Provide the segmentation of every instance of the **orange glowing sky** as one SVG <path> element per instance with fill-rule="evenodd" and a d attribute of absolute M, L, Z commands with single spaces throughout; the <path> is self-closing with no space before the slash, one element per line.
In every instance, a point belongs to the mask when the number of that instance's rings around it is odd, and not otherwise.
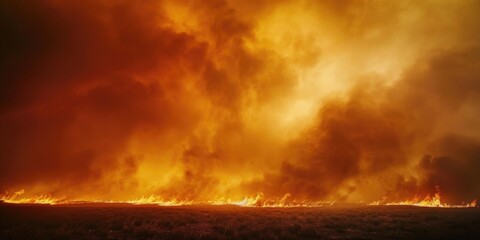
<path fill-rule="evenodd" d="M 260 194 L 268 198 L 280 199 L 286 196 L 301 201 L 369 202 L 387 197 L 393 201 L 440 192 L 447 202 L 456 203 L 480 198 L 480 2 L 475 0 L 380 1 L 376 0 L 313 1 L 299 0 L 218 0 L 132 1 L 94 0 L 76 1 L 54 0 L 0 2 L 0 192 L 11 194 L 24 188 L 24 197 L 44 195 L 74 200 L 112 200 L 125 201 L 151 195 L 167 199 L 181 199 L 187 201 L 205 201 L 217 199 L 239 199 Z"/>

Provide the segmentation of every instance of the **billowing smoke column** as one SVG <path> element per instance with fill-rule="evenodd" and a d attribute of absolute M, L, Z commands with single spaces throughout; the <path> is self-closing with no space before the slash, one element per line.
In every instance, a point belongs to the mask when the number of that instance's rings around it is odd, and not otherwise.
<path fill-rule="evenodd" d="M 477 118 L 473 111 L 479 107 L 480 75 L 476 67 L 480 62 L 477 49 L 469 49 L 468 52 L 444 52 L 436 53 L 428 59 L 422 59 L 422 70 L 416 67 L 390 86 L 386 86 L 377 79 L 363 79 L 351 89 L 346 99 L 334 99 L 326 102 L 318 113 L 317 121 L 300 136 L 291 143 L 277 174 L 269 175 L 258 183 L 261 188 L 267 183 L 266 190 L 275 193 L 288 192 L 295 196 L 311 199 L 330 197 L 334 199 L 346 199 L 357 191 L 362 192 L 369 188 L 363 184 L 372 184 L 377 185 L 386 182 L 384 194 L 393 198 L 403 198 L 413 193 L 426 195 L 440 191 L 452 202 L 478 198 L 480 183 L 478 172 L 480 161 L 480 143 L 474 126 L 465 126 L 466 123 Z"/>
<path fill-rule="evenodd" d="M 478 16 L 480 5 L 477 1 L 425 1 L 421 3 L 400 1 L 187 1 L 85 1 L 75 2 L 59 0 L 27 1 L 0 2 L 0 191 L 12 193 L 23 188 L 26 196 L 44 194 L 74 200 L 126 200 L 152 195 L 165 199 L 204 201 L 220 199 L 239 199 L 261 193 L 267 198 L 287 198 L 302 201 L 336 200 L 341 201 L 371 201 L 385 197 L 396 200 L 440 192 L 444 200 L 454 203 L 480 198 L 480 67 L 480 23 Z"/>

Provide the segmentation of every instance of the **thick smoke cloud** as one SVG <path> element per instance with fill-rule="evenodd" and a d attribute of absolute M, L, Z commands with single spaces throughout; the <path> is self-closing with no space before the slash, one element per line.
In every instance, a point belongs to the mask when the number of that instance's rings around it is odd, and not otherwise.
<path fill-rule="evenodd" d="M 17 1 L 2 3 L 3 34 L 2 79 L 2 135 L 1 188 L 9 190 L 24 187 L 34 191 L 46 191 L 74 197 L 104 197 L 124 199 L 126 194 L 147 188 L 150 193 L 161 192 L 166 188 L 174 195 L 179 195 L 172 189 L 178 189 L 195 197 L 210 187 L 205 179 L 217 177 L 212 171 L 225 172 L 242 164 L 240 159 L 251 154 L 240 149 L 266 140 L 256 136 L 259 132 L 245 133 L 243 118 L 249 117 L 243 110 L 261 98 L 270 102 L 294 85 L 295 79 L 290 77 L 286 63 L 269 50 L 249 50 L 245 42 L 255 42 L 250 23 L 242 20 L 224 1 L 166 3 L 153 1 L 148 3 L 93 1 L 70 3 L 62 1 L 43 1 L 37 2 Z M 178 183 L 178 187 L 155 187 L 158 175 L 168 177 L 167 181 Z M 139 173 L 141 166 L 154 166 L 155 172 Z M 191 12 L 187 17 L 182 15 L 183 10 Z M 137 178 L 147 181 L 143 186 Z"/>
<path fill-rule="evenodd" d="M 47 193 L 71 199 L 127 200 L 150 194 L 185 200 L 237 199 L 261 193 L 266 197 L 281 198 L 288 193 L 291 199 L 309 200 L 370 201 L 386 196 L 393 200 L 434 193 L 438 187 L 447 201 L 458 202 L 480 197 L 478 175 L 480 128 L 477 110 L 480 106 L 480 28 L 477 15 L 480 5 L 475 1 L 380 2 L 376 1 L 145 1 L 87 1 L 75 2 L 59 0 L 22 1 L 0 3 L 0 145 L 0 191 L 16 191 L 20 189 L 31 195 Z"/>
<path fill-rule="evenodd" d="M 266 175 L 264 179 L 254 183 L 268 190 L 270 195 L 282 196 L 285 192 L 304 199 L 345 199 L 363 182 L 377 177 L 384 181 L 392 176 L 399 177 L 395 184 L 385 189 L 385 194 L 394 200 L 410 198 L 415 194 L 422 196 L 432 195 L 438 191 L 450 202 L 460 202 L 478 198 L 480 183 L 477 169 L 480 162 L 478 129 L 473 126 L 465 128 L 464 123 L 477 117 L 463 112 L 463 109 L 478 109 L 480 88 L 478 81 L 480 74 L 477 68 L 480 60 L 477 49 L 468 49 L 458 52 L 445 52 L 435 53 L 407 70 L 403 77 L 391 86 L 386 86 L 377 79 L 364 79 L 350 91 L 346 100 L 332 100 L 326 103 L 318 114 L 317 122 L 303 133 L 298 139 L 293 141 L 278 173 Z M 414 163 L 412 167 L 398 172 L 397 168 Z M 417 162 L 421 153 L 426 154 Z"/>
<path fill-rule="evenodd" d="M 478 139 L 473 139 L 461 136 L 451 135 L 438 140 L 434 147 L 436 154 L 434 158 L 432 155 L 425 155 L 419 166 L 423 175 L 422 187 L 441 186 L 440 191 L 446 193 L 446 198 L 451 202 L 460 202 L 469 199 L 477 199 L 480 194 L 480 180 L 476 170 L 480 167 L 479 155 L 480 151 L 480 143 Z"/>
<path fill-rule="evenodd" d="M 192 37 L 165 27 L 159 27 L 151 20 L 162 17 L 143 6 L 125 2 L 111 6 L 93 1 L 74 4 L 45 2 L 33 4 L 27 1 L 7 2 L 3 3 L 3 31 L 7 32 L 5 42 L 1 44 L 8 50 L 2 58 L 2 148 L 1 177 L 2 187 L 19 183 L 42 183 L 55 186 L 60 181 L 80 192 L 79 186 L 96 189 L 101 186 L 102 191 L 114 191 L 129 190 L 115 188 L 136 183 L 132 175 L 136 172 L 138 158 L 125 151 L 129 139 L 137 128 L 152 126 L 158 132 L 175 131 L 187 131 L 192 128 L 192 121 L 198 113 L 191 109 L 187 99 L 183 100 L 186 90 L 178 78 L 182 75 L 181 68 L 196 70 L 193 66 L 205 62 L 205 47 Z M 107 189 L 101 179 L 113 178 Z M 168 65 L 177 66 L 171 69 Z"/>

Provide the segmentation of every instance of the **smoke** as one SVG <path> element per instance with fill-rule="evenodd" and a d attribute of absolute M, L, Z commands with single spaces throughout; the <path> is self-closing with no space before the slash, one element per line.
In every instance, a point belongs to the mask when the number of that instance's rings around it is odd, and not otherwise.
<path fill-rule="evenodd" d="M 127 149 L 129 139 L 137 129 L 153 125 L 158 132 L 177 131 L 188 131 L 193 125 L 186 117 L 195 118 L 196 112 L 184 106 L 191 104 L 184 100 L 176 100 L 173 96 L 186 94 L 183 86 L 175 82 L 179 75 L 178 70 L 160 66 L 171 64 L 181 66 L 185 60 L 202 62 L 205 54 L 202 45 L 189 36 L 165 27 L 157 27 L 150 19 L 160 17 L 141 6 L 123 3 L 113 6 L 100 3 L 88 2 L 73 4 L 45 2 L 32 4 L 27 1 L 3 2 L 4 30 L 8 32 L 4 47 L 9 49 L 2 59 L 2 145 L 1 180 L 3 187 L 14 184 L 46 185 L 47 190 L 52 187 L 71 194 L 83 195 L 85 191 L 101 192 L 129 190 L 120 188 L 126 184 L 135 186 L 135 174 L 140 156 L 133 156 Z M 182 113 L 176 110 L 183 107 Z"/>
<path fill-rule="evenodd" d="M 480 104 L 480 45 L 480 29 L 476 16 L 480 5 L 475 1 L 380 2 L 374 1 L 149 1 L 140 3 L 132 1 L 87 1 L 77 2 L 44 0 L 40 1 L 7 1 L 0 3 L 0 51 L 0 191 L 26 190 L 26 194 L 50 194 L 75 199 L 126 200 L 149 194 L 192 201 L 226 197 L 234 199 L 262 192 L 266 197 L 281 198 L 289 192 L 294 199 L 360 201 L 376 200 L 384 196 L 400 199 L 434 192 L 437 186 L 448 201 L 462 201 L 479 196 L 479 181 L 476 175 L 479 159 L 480 126 L 477 111 Z"/>
<path fill-rule="evenodd" d="M 480 164 L 478 126 L 464 126 L 465 122 L 472 121 L 472 114 L 463 110 L 480 108 L 479 94 L 480 88 L 478 81 L 480 74 L 476 67 L 480 63 L 477 49 L 467 49 L 459 52 L 443 51 L 422 59 L 403 75 L 401 79 L 388 87 L 376 78 L 362 79 L 348 94 L 346 99 L 332 99 L 323 106 L 318 114 L 316 123 L 291 143 L 278 172 L 267 176 L 252 185 L 257 186 L 256 190 L 266 189 L 269 195 L 280 196 L 286 192 L 303 199 L 347 199 L 356 191 L 364 191 L 358 187 L 373 180 L 393 183 L 375 194 L 383 193 L 393 199 L 404 199 L 417 194 L 434 194 L 437 188 L 450 202 L 459 202 L 479 197 L 478 164 Z M 361 199 L 370 199 L 362 194 Z"/>
<path fill-rule="evenodd" d="M 480 163 L 479 158 L 479 153 L 480 147 L 478 139 L 474 139 L 453 135 L 451 136 L 446 136 L 438 141 L 435 145 L 436 153 L 435 157 L 426 154 L 418 166 L 423 174 L 422 188 L 428 188 L 432 186 L 441 186 L 441 192 L 444 192 L 450 202 L 460 202 L 466 199 L 475 199 L 479 197 L 479 178 L 475 169 L 478 169 Z"/>

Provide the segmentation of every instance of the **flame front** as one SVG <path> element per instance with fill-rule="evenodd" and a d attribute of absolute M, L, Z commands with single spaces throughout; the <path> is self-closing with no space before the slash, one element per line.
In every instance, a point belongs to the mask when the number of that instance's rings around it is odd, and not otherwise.
<path fill-rule="evenodd" d="M 147 205 L 172 206 L 187 206 L 208 205 L 212 206 L 221 205 L 233 205 L 243 207 L 316 207 L 329 206 L 333 205 L 336 201 L 286 201 L 291 195 L 287 193 L 280 199 L 266 199 L 262 193 L 260 193 L 255 196 L 249 197 L 245 197 L 241 200 L 235 200 L 220 198 L 215 200 L 203 201 L 184 200 L 173 198 L 169 199 L 159 196 L 151 195 L 148 197 L 143 197 L 127 201 L 116 201 L 112 200 L 108 201 L 102 200 L 69 200 L 57 198 L 54 198 L 47 194 L 26 198 L 20 196 L 24 194 L 24 190 L 21 190 L 12 194 L 7 193 L 0 195 L 0 201 L 13 204 L 38 204 L 59 205 L 91 203 L 109 204 L 113 203 L 122 204 Z"/>
<path fill-rule="evenodd" d="M 54 198 L 47 194 L 26 198 L 21 197 L 24 193 L 23 189 L 12 194 L 7 193 L 0 195 L 0 201 L 13 204 L 46 204 L 50 205 L 67 204 L 92 203 L 105 203 L 103 204 L 116 203 L 142 205 L 177 206 L 212 205 L 210 206 L 223 205 L 234 205 L 242 207 L 314 207 L 333 206 L 337 201 L 297 201 L 293 200 L 289 201 L 286 199 L 291 198 L 291 194 L 287 193 L 280 199 L 266 199 L 262 193 L 260 193 L 253 197 L 246 197 L 241 200 L 235 200 L 220 198 L 216 200 L 204 201 L 198 201 L 175 199 L 167 199 L 160 196 L 151 195 L 148 197 L 142 197 L 137 199 L 126 201 L 116 201 L 94 200 L 87 201 L 83 200 L 70 200 Z M 436 193 L 433 198 L 428 195 L 423 199 L 416 196 L 410 200 L 395 202 L 387 202 L 387 198 L 369 203 L 370 206 L 377 206 L 381 205 L 388 206 L 402 205 L 407 206 L 450 208 L 473 208 L 477 207 L 477 200 L 475 199 L 469 203 L 457 204 L 449 204 L 441 201 L 440 193 Z"/>
<path fill-rule="evenodd" d="M 69 202 L 63 199 L 55 198 L 48 194 L 39 195 L 37 196 L 25 198 L 21 196 L 26 192 L 23 189 L 18 191 L 13 194 L 8 194 L 8 192 L 4 193 L 5 194 L 0 195 L 0 201 L 2 201 L 6 203 L 23 204 L 46 204 L 51 205 L 56 204 L 67 203 Z"/>
<path fill-rule="evenodd" d="M 455 204 L 449 204 L 441 201 L 441 196 L 438 191 L 433 197 L 427 195 L 423 198 L 416 196 L 410 200 L 394 202 L 388 202 L 386 196 L 381 200 L 372 202 L 368 205 L 379 205 L 394 206 L 396 205 L 426 207 L 451 208 L 475 208 L 477 205 L 477 200 L 475 199 L 469 203 Z"/>

